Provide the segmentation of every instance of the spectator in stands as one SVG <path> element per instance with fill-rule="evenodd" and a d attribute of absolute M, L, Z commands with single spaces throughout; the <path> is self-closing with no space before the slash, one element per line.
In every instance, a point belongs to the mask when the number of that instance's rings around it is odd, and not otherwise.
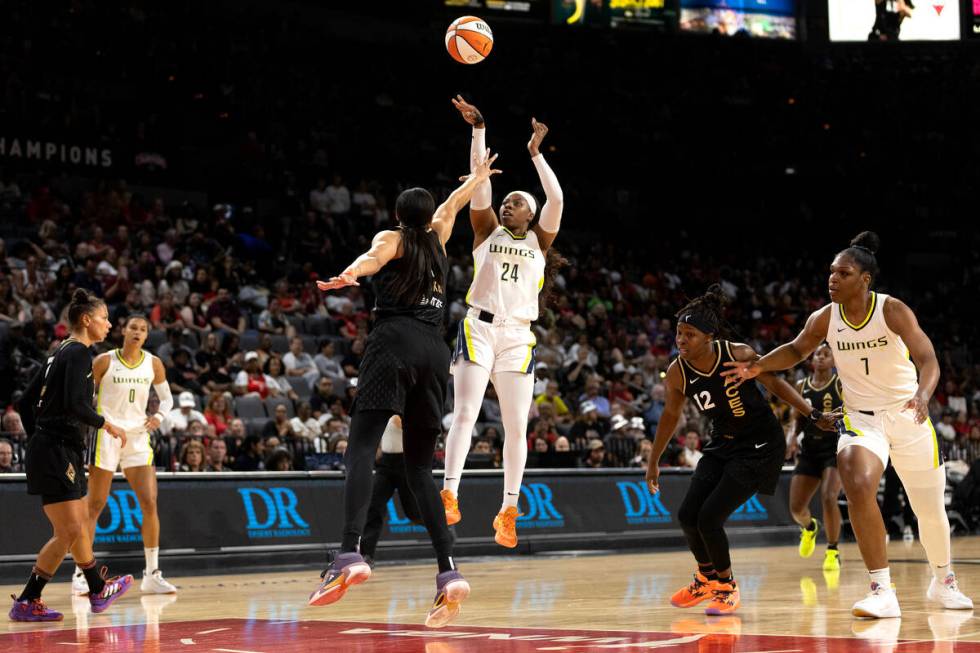
<path fill-rule="evenodd" d="M 314 440 L 322 434 L 322 428 L 319 422 L 312 415 L 312 410 L 309 402 L 303 401 L 298 404 L 297 415 L 290 420 L 290 424 L 293 432 L 296 437 L 303 438 L 307 440 Z"/>
<path fill-rule="evenodd" d="M 207 457 L 208 463 L 206 471 L 220 472 L 231 471 L 225 464 L 227 456 L 227 446 L 223 438 L 217 437 L 211 439 L 207 451 Z"/>
<path fill-rule="evenodd" d="M 181 328 L 171 328 L 167 330 L 167 341 L 157 348 L 156 354 L 166 366 L 172 366 L 174 353 L 183 349 L 187 349 L 183 344 L 183 332 Z"/>
<path fill-rule="evenodd" d="M 180 312 L 181 319 L 185 327 L 197 332 L 199 339 L 203 339 L 203 335 L 211 331 L 211 327 L 203 308 L 203 298 L 201 294 L 197 292 L 193 292 L 189 294 L 186 304 L 181 307 Z"/>
<path fill-rule="evenodd" d="M 556 420 L 566 423 L 570 423 L 572 419 L 571 413 L 567 405 L 560 395 L 559 384 L 555 381 L 548 381 L 545 393 L 540 395 L 535 399 L 535 403 L 539 406 L 544 403 L 550 403 L 554 408 Z"/>
<path fill-rule="evenodd" d="M 14 450 L 12 442 L 6 439 L 0 438 L 0 473 L 13 473 L 23 471 L 21 465 L 13 463 L 14 454 Z"/>
<path fill-rule="evenodd" d="M 233 457 L 237 454 L 247 434 L 247 429 L 244 420 L 236 417 L 229 424 L 224 437 L 226 444 L 229 445 L 229 454 Z"/>
<path fill-rule="evenodd" d="M 207 364 L 200 373 L 197 380 L 201 387 L 209 394 L 218 394 L 231 393 L 233 389 L 234 384 L 228 370 L 227 362 L 223 355 L 219 354 L 213 354 L 208 360 Z"/>
<path fill-rule="evenodd" d="M 645 469 L 648 464 L 649 457 L 653 449 L 651 440 L 647 438 L 641 438 L 636 444 L 636 454 L 630 462 L 630 467 L 641 468 Z"/>
<path fill-rule="evenodd" d="M 579 403 L 588 401 L 593 404 L 599 417 L 609 419 L 611 412 L 611 407 L 608 398 L 600 395 L 600 382 L 597 376 L 593 375 L 588 378 L 585 383 L 585 390 L 579 398 Z"/>
<path fill-rule="evenodd" d="M 320 373 L 311 355 L 303 351 L 303 340 L 299 337 L 294 336 L 290 341 L 290 350 L 283 358 L 283 362 L 285 366 L 287 375 L 291 377 L 302 377 L 309 385 L 311 389 L 319 378 Z"/>
<path fill-rule="evenodd" d="M 652 386 L 650 393 L 651 400 L 649 405 L 643 415 L 646 425 L 648 435 L 652 435 L 655 432 L 665 406 L 665 390 L 663 384 L 659 382 Z"/>
<path fill-rule="evenodd" d="M 208 332 L 200 338 L 200 344 L 198 348 L 194 353 L 194 362 L 197 368 L 203 372 L 208 366 L 213 355 L 220 354 L 220 349 L 218 345 L 218 337 L 216 333 L 212 332 Z"/>
<path fill-rule="evenodd" d="M 558 439 L 558 434 L 554 427 L 553 422 L 548 418 L 544 417 L 540 417 L 535 420 L 533 430 L 528 439 L 529 448 L 533 449 L 535 439 L 542 439 L 549 445 Z"/>
<path fill-rule="evenodd" d="M 187 432 L 190 422 L 197 421 L 203 424 L 206 422 L 205 416 L 196 409 L 196 402 L 194 396 L 191 392 L 184 391 L 179 394 L 178 398 L 177 407 L 171 410 L 164 421 L 161 425 L 161 430 L 168 435 L 172 432 L 180 434 Z"/>
<path fill-rule="evenodd" d="M 198 379 L 198 373 L 192 362 L 189 350 L 183 347 L 173 352 L 171 365 L 166 367 L 166 377 L 173 392 L 182 392 L 187 391 L 197 395 L 203 394 L 203 389 Z"/>
<path fill-rule="evenodd" d="M 232 411 L 224 394 L 220 393 L 215 393 L 210 396 L 204 413 L 205 421 L 214 428 L 214 432 L 219 438 L 223 436 L 232 418 Z"/>
<path fill-rule="evenodd" d="M 332 182 L 325 190 L 328 200 L 328 211 L 333 219 L 339 221 L 350 212 L 351 206 L 351 196 L 348 188 L 344 184 L 341 175 L 334 175 Z"/>
<path fill-rule="evenodd" d="M 322 215 L 330 213 L 330 195 L 327 190 L 327 183 L 325 178 L 321 177 L 317 181 L 316 186 L 309 192 L 309 205 L 312 210 Z"/>
<path fill-rule="evenodd" d="M 597 438 L 601 439 L 608 431 L 603 422 L 599 419 L 597 410 L 594 403 L 589 400 L 581 404 L 581 414 L 569 431 L 569 437 L 573 450 L 580 451 L 585 450 L 589 441 Z"/>
<path fill-rule="evenodd" d="M 319 372 L 322 377 L 328 377 L 336 381 L 345 379 L 345 375 L 342 367 L 335 353 L 335 346 L 333 340 L 325 337 L 320 342 L 320 351 L 314 358 L 314 362 Z"/>
<path fill-rule="evenodd" d="M 279 396 L 279 387 L 275 380 L 260 369 L 258 361 L 258 353 L 251 351 L 244 356 L 245 368 L 239 372 L 235 380 L 234 393 L 239 396 L 250 394 L 256 395 L 263 400 L 270 396 Z"/>
<path fill-rule="evenodd" d="M 246 329 L 246 321 L 237 304 L 227 287 L 220 287 L 216 297 L 209 306 L 206 315 L 213 329 L 240 335 Z"/>
<path fill-rule="evenodd" d="M 286 377 L 282 358 L 276 354 L 268 359 L 265 368 L 265 373 L 275 381 L 280 395 L 284 395 L 294 402 L 298 401 L 299 397 L 297 393 L 293 388 L 288 378 Z"/>
<path fill-rule="evenodd" d="M 280 355 L 279 353 L 273 350 L 273 343 L 271 334 L 263 333 L 259 337 L 259 342 L 255 351 L 258 355 L 259 364 L 261 368 L 265 368 L 266 364 L 271 357 Z"/>
<path fill-rule="evenodd" d="M 26 441 L 27 437 L 21 415 L 15 410 L 11 409 L 4 413 L 0 419 L 0 429 L 6 437 L 21 442 Z"/>
<path fill-rule="evenodd" d="M 678 457 L 678 466 L 693 469 L 696 467 L 698 462 L 704 456 L 700 450 L 701 446 L 700 435 L 697 430 L 689 429 L 684 436 L 684 447 L 681 451 Z"/>
<path fill-rule="evenodd" d="M 179 466 L 178 471 L 185 472 L 199 472 L 206 471 L 205 458 L 205 453 L 203 445 L 199 440 L 188 440 L 182 447 L 179 457 Z"/>
<path fill-rule="evenodd" d="M 601 440 L 590 440 L 588 447 L 588 453 L 583 465 L 588 468 L 597 468 L 606 467 L 605 456 L 605 446 Z"/>
<path fill-rule="evenodd" d="M 257 329 L 263 333 L 291 336 L 295 335 L 295 329 L 291 324 L 280 303 L 279 299 L 273 297 L 269 303 L 268 307 L 260 313 L 257 322 Z"/>
<path fill-rule="evenodd" d="M 213 428 L 209 427 L 206 422 L 194 419 L 188 422 L 188 427 L 185 434 L 186 437 L 201 439 L 205 438 L 207 436 L 214 437 Z"/>
<path fill-rule="evenodd" d="M 573 346 L 574 352 L 570 350 L 568 355 L 568 359 L 562 371 L 568 388 L 577 391 L 583 388 L 587 379 L 595 375 L 595 366 L 589 362 L 594 357 L 587 345 L 579 345 Z"/>
<path fill-rule="evenodd" d="M 349 425 L 344 418 L 337 416 L 333 416 L 329 413 L 324 414 L 325 419 L 318 420 L 324 425 L 322 431 L 328 438 L 341 437 L 347 437 L 349 433 Z"/>
<path fill-rule="evenodd" d="M 291 471 L 293 468 L 293 460 L 291 455 L 287 449 L 278 446 L 268 457 L 265 462 L 265 471 Z"/>
<path fill-rule="evenodd" d="M 341 365 L 347 378 L 353 378 L 357 376 L 363 356 L 365 348 L 365 339 L 362 337 L 357 337 L 351 343 L 350 353 L 342 359 Z"/>
<path fill-rule="evenodd" d="M 184 323 L 179 310 L 174 303 L 174 297 L 172 292 L 168 290 L 158 295 L 159 299 L 158 303 L 154 306 L 150 313 L 150 319 L 153 329 L 175 330 L 179 332 L 183 329 Z"/>
<path fill-rule="evenodd" d="M 329 406 L 337 400 L 334 390 L 334 381 L 328 376 L 324 376 L 319 379 L 316 385 L 316 389 L 310 400 L 313 416 L 319 419 L 324 415 L 330 415 Z"/>
<path fill-rule="evenodd" d="M 935 430 L 944 439 L 951 442 L 956 440 L 956 430 L 954 424 L 954 412 L 948 409 L 943 412 L 942 419 L 940 422 L 935 424 Z"/>
<path fill-rule="evenodd" d="M 627 467 L 635 454 L 636 440 L 630 436 L 628 428 L 629 420 L 618 414 L 612 417 L 611 424 L 612 432 L 604 438 L 604 443 L 608 456 L 606 461 L 609 466 L 622 467 Z"/>
<path fill-rule="evenodd" d="M 267 421 L 263 428 L 262 433 L 263 437 L 277 436 L 282 441 L 295 436 L 291 425 L 286 406 L 282 404 L 276 405 L 273 418 Z"/>
<path fill-rule="evenodd" d="M 234 468 L 237 471 L 259 471 L 264 469 L 263 457 L 265 445 L 262 439 L 257 435 L 252 434 L 245 437 L 241 446 L 241 453 L 235 461 Z"/>

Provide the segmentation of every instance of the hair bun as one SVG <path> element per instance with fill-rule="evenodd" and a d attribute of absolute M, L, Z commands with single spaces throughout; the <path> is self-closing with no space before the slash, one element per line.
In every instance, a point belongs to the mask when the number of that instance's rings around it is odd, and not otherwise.
<path fill-rule="evenodd" d="M 863 231 L 850 241 L 850 246 L 855 247 L 860 247 L 868 250 L 873 254 L 877 252 L 880 247 L 880 239 L 878 235 L 871 231 Z"/>
<path fill-rule="evenodd" d="M 720 309 L 727 305 L 729 302 L 729 298 L 722 288 L 720 284 L 715 283 L 708 287 L 703 297 L 710 303 Z"/>
<path fill-rule="evenodd" d="M 88 302 L 90 298 L 88 291 L 82 288 L 77 288 L 73 293 L 71 300 L 71 303 L 78 304 L 84 304 Z"/>

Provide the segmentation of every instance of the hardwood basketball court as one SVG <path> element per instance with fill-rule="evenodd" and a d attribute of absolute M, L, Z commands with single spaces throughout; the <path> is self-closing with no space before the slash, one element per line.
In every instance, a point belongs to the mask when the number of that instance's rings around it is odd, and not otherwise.
<path fill-rule="evenodd" d="M 281 653 L 297 651 L 385 651 L 438 653 L 623 650 L 786 652 L 797 651 L 980 652 L 980 619 L 972 612 L 943 610 L 925 602 L 929 576 L 920 544 L 891 543 L 892 575 L 903 608 L 903 618 L 867 622 L 851 618 L 850 606 L 867 591 L 868 581 L 854 544 L 843 545 L 844 568 L 838 576 L 821 572 L 821 548 L 808 560 L 799 559 L 795 547 L 734 548 L 734 570 L 741 585 L 742 605 L 736 616 L 708 618 L 697 608 L 681 610 L 669 606 L 668 596 L 691 578 L 692 562 L 689 552 L 595 553 L 462 559 L 459 565 L 474 589 L 458 620 L 442 631 L 426 629 L 422 624 L 434 594 L 435 564 L 378 565 L 370 582 L 351 590 L 340 603 L 318 609 L 305 605 L 321 571 L 170 577 L 181 588 L 178 596 L 140 595 L 138 585 L 103 615 L 90 614 L 87 599 L 70 597 L 68 582 L 49 583 L 44 596 L 50 606 L 65 613 L 63 624 L 20 624 L 7 621 L 0 633 L 0 652 L 98 651 Z M 980 588 L 980 537 L 953 539 L 954 565 L 963 590 L 977 601 Z M 19 592 L 20 586 L 3 586 L 3 594 Z"/>

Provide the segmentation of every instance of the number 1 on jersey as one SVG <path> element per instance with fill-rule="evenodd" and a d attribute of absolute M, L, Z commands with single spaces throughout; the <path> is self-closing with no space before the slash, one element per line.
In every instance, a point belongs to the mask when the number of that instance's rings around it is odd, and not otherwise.
<path fill-rule="evenodd" d="M 510 280 L 516 282 L 518 281 L 518 270 L 519 264 L 511 264 L 507 262 L 503 262 L 503 271 L 500 277 L 502 281 L 506 281 Z"/>
<path fill-rule="evenodd" d="M 869 360 L 867 357 L 863 357 L 859 360 L 862 360 L 864 364 L 865 368 L 865 371 L 866 375 L 870 375 L 869 368 Z"/>

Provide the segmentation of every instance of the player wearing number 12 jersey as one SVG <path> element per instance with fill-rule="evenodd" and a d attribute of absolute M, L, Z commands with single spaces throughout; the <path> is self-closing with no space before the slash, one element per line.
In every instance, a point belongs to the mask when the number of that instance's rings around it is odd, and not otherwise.
<path fill-rule="evenodd" d="M 678 513 L 678 518 L 698 566 L 693 582 L 672 595 L 671 602 L 675 607 L 690 607 L 707 600 L 706 615 L 720 615 L 734 612 L 740 604 L 739 591 L 732 573 L 728 540 L 723 525 L 732 513 L 757 493 L 774 494 L 785 455 L 786 445 L 782 428 L 756 383 L 723 376 L 726 362 L 750 360 L 756 356 L 749 346 L 715 338 L 723 332 L 722 309 L 727 299 L 718 285 L 714 285 L 702 296 L 692 301 L 679 312 L 676 337 L 679 356 L 669 367 L 666 376 L 666 405 L 658 426 L 646 476 L 650 492 L 659 492 L 659 461 L 677 426 L 685 399 L 691 399 L 711 423 L 711 440 L 704 449 Z M 758 381 L 809 419 L 821 422 L 821 428 L 833 430 L 833 418 L 813 409 L 793 387 L 779 377 L 764 374 Z"/>

